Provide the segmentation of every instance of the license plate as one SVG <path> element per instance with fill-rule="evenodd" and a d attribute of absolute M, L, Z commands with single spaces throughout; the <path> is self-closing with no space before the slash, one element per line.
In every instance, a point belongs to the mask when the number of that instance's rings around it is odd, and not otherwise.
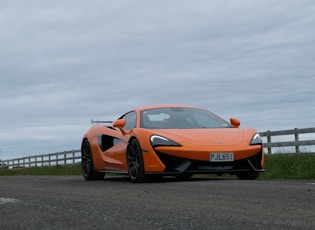
<path fill-rule="evenodd" d="M 213 162 L 233 162 L 234 160 L 234 154 L 231 152 L 224 152 L 220 153 L 210 153 L 210 161 Z"/>

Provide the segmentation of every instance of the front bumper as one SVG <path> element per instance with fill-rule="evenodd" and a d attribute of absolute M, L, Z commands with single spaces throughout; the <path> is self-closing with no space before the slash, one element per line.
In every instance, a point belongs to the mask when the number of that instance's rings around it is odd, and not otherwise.
<path fill-rule="evenodd" d="M 177 157 L 160 152 L 156 152 L 157 155 L 166 167 L 164 172 L 156 173 L 148 173 L 150 174 L 154 174 L 173 175 L 185 173 L 196 174 L 217 174 L 219 175 L 225 173 L 235 174 L 241 172 L 248 172 L 252 171 L 257 172 L 264 172 L 264 169 L 260 166 L 263 158 L 263 154 L 262 150 L 254 155 L 248 158 L 234 161 L 232 162 L 220 162 L 200 161 Z"/>

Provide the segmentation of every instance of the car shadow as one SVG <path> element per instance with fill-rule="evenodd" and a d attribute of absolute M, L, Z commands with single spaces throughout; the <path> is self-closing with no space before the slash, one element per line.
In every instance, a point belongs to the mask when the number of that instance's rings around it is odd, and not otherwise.
<path fill-rule="evenodd" d="M 142 183 L 168 183 L 185 182 L 204 181 L 209 181 L 228 180 L 237 180 L 236 178 L 232 178 L 216 177 L 218 178 L 212 177 L 195 177 L 183 179 L 176 178 L 176 177 L 169 176 L 165 176 L 163 177 L 153 177 Z M 118 176 L 114 176 L 110 175 L 112 176 L 105 176 L 104 181 L 119 182 L 131 182 L 129 177 L 124 175 L 125 176 L 117 175 Z"/>

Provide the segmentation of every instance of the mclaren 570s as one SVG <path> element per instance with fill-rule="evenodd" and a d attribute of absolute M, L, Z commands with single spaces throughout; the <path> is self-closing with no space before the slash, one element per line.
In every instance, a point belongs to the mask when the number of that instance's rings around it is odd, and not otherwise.
<path fill-rule="evenodd" d="M 97 124 L 92 126 L 83 137 L 81 148 L 82 158 L 82 176 L 87 180 L 103 179 L 106 172 L 127 174 L 132 182 L 145 182 L 156 176 L 174 176 L 181 179 L 188 178 L 195 174 L 215 174 L 220 175 L 226 173 L 238 176 L 236 178 L 249 180 L 256 179 L 264 169 L 264 150 L 261 137 L 254 128 L 240 128 L 240 121 L 232 117 L 229 122 L 204 109 L 190 106 L 174 105 L 155 105 L 137 108 L 126 113 L 117 120 L 107 124 Z"/>

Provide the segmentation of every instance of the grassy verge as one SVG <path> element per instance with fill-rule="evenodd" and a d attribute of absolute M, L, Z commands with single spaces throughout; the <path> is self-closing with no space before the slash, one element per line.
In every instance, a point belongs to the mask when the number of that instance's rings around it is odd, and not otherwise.
<path fill-rule="evenodd" d="M 265 168 L 266 172 L 261 174 L 260 179 L 303 179 L 310 180 L 315 179 L 315 154 L 300 153 L 302 154 L 281 154 L 265 155 Z M 71 175 L 81 175 L 81 170 L 80 163 L 76 165 L 68 166 L 53 166 L 37 167 L 20 169 L 0 170 L 0 176 L 9 175 Z M 196 177 L 203 177 L 218 178 L 216 175 L 196 175 Z M 235 178 L 235 176 L 223 175 L 222 178 Z"/>
<path fill-rule="evenodd" d="M 265 155 L 265 168 L 266 172 L 261 175 L 261 178 L 270 179 L 315 179 L 315 154 L 309 153 L 302 153 L 298 154 L 281 154 Z"/>
<path fill-rule="evenodd" d="M 31 175 L 45 175 L 43 176 L 50 175 L 58 175 L 62 176 L 67 175 L 81 175 L 81 168 L 80 164 L 76 164 L 78 165 L 64 166 L 49 166 L 37 167 L 25 168 L 0 170 L 0 176 L 12 176 Z"/>

